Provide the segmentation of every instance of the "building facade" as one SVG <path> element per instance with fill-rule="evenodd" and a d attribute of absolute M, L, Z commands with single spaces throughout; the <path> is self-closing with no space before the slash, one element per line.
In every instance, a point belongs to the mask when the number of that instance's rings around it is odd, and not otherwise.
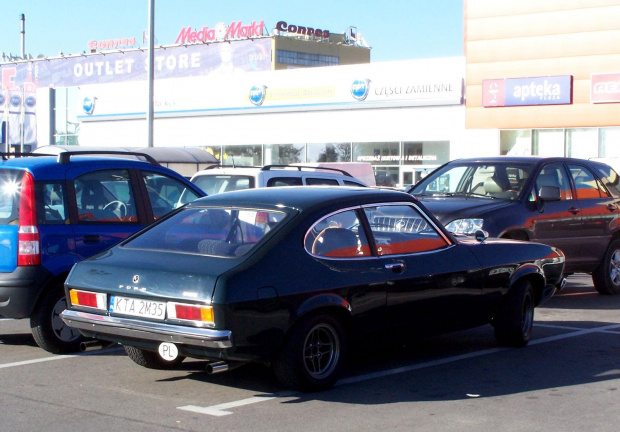
<path fill-rule="evenodd" d="M 524 0 L 517 2 L 486 0 L 464 0 L 466 75 L 466 129 L 496 131 L 497 154 L 531 154 L 578 157 L 620 157 L 620 72 L 620 0 Z"/>

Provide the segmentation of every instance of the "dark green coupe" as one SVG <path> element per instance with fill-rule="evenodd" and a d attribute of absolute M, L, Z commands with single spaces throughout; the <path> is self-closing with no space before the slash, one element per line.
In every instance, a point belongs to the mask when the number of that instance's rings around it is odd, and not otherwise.
<path fill-rule="evenodd" d="M 309 392 L 331 387 L 342 373 L 350 343 L 367 344 L 400 335 L 447 331 L 492 323 L 499 344 L 524 347 L 530 339 L 535 309 L 563 285 L 564 254 L 559 250 L 542 244 L 488 238 L 480 231 L 477 238 L 454 237 L 409 194 L 390 190 L 338 187 L 286 187 L 257 189 L 220 194 L 196 200 L 107 251 L 75 265 L 65 284 L 68 306 L 61 319 L 88 337 L 109 343 L 122 343 L 131 359 L 142 366 L 157 368 L 175 367 L 187 357 L 209 360 L 207 371 L 218 372 L 252 361 L 272 366 L 282 385 Z"/>

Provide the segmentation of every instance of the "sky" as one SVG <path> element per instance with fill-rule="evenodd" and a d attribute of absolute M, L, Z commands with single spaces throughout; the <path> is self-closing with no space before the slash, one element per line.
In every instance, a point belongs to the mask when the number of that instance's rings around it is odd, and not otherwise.
<path fill-rule="evenodd" d="M 189 27 L 199 30 L 206 26 L 213 28 L 216 24 L 242 21 L 244 25 L 263 20 L 270 34 L 278 21 L 284 21 L 289 24 L 318 28 L 334 33 L 344 33 L 350 25 L 355 27 L 371 48 L 371 62 L 454 56 L 463 55 L 463 0 L 358 0 L 354 1 L 330 0 L 230 0 L 223 1 L 201 0 L 153 0 L 155 7 L 155 33 L 156 45 L 173 45 L 181 29 Z M 138 45 L 142 45 L 143 33 L 148 27 L 148 0 L 4 0 L 0 10 L 0 52 L 19 56 L 21 52 L 21 14 L 25 14 L 25 52 L 35 57 L 41 54 L 47 57 L 88 52 L 88 42 L 113 39 L 135 38 Z"/>

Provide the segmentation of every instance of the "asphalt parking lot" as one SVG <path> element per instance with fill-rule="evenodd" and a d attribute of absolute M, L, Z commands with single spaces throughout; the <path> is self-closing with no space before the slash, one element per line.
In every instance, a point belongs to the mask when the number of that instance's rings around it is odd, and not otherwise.
<path fill-rule="evenodd" d="M 329 431 L 357 430 L 523 431 L 616 431 L 620 419 L 620 296 L 600 296 L 592 287 L 588 275 L 571 276 L 566 288 L 537 310 L 533 341 L 524 349 L 497 348 L 490 326 L 416 341 L 400 346 L 356 352 L 346 375 L 331 391 L 313 394 L 287 392 L 279 387 L 268 369 L 257 366 L 246 366 L 224 374 L 206 375 L 205 362 L 187 360 L 175 371 L 150 370 L 136 366 L 119 347 L 67 356 L 57 356 L 46 353 L 35 345 L 26 320 L 0 320 L 0 431 L 98 431 L 102 430 L 153 431 L 185 430 L 189 431 L 278 430 Z"/>

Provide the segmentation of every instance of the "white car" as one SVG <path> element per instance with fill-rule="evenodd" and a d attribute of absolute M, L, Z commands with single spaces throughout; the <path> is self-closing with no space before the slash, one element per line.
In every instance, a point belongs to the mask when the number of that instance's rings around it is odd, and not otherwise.
<path fill-rule="evenodd" d="M 366 183 L 362 182 L 343 170 L 332 168 L 289 165 L 268 165 L 263 167 L 229 166 L 214 165 L 196 173 L 190 180 L 209 195 L 237 190 L 261 187 L 316 185 L 350 186 L 369 187 Z"/>

